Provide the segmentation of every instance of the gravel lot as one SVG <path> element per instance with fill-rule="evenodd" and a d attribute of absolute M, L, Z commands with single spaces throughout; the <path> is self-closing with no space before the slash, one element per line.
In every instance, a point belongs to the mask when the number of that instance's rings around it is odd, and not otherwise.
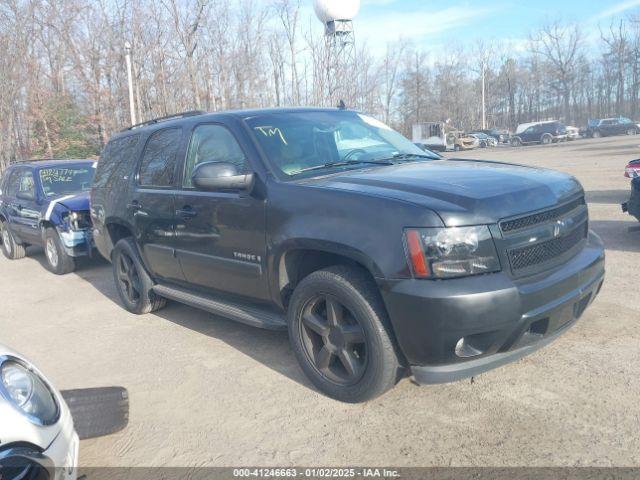
<path fill-rule="evenodd" d="M 0 340 L 30 357 L 61 388 L 121 385 L 129 389 L 131 400 L 131 422 L 123 433 L 81 443 L 81 464 L 85 466 L 231 466 L 242 465 L 291 466 L 296 465 L 497 466 L 640 466 L 640 353 L 640 294 L 640 232 L 627 232 L 636 223 L 620 211 L 619 203 L 628 198 L 629 182 L 622 174 L 627 161 L 640 156 L 640 136 L 578 141 L 549 147 L 499 148 L 468 152 L 458 156 L 511 161 L 559 169 L 577 176 L 587 192 L 593 228 L 606 243 L 608 277 L 600 296 L 577 325 L 552 345 L 523 360 L 462 383 L 419 388 L 406 379 L 384 397 L 364 405 L 349 406 L 324 398 L 309 385 L 296 363 L 284 334 L 257 330 L 175 303 L 156 314 L 140 317 L 128 314 L 118 303 L 109 264 L 97 260 L 85 263 L 77 272 L 61 279 L 45 271 L 42 251 L 32 250 L 28 258 L 14 263 L 0 258 L 0 291 L 4 292 L 0 312 Z"/>

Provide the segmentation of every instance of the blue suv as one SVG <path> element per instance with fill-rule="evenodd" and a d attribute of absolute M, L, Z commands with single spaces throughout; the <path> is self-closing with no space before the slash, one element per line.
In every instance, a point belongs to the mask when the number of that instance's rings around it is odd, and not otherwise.
<path fill-rule="evenodd" d="M 23 258 L 26 254 L 26 247 L 30 245 L 42 246 L 45 250 L 46 264 L 49 270 L 60 275 L 72 272 L 75 268 L 75 258 L 90 255 L 92 251 L 91 224 L 89 208 L 89 194 L 95 172 L 96 163 L 89 160 L 48 160 L 13 164 L 4 172 L 0 185 L 0 229 L 3 253 L 9 259 L 13 260 Z"/>

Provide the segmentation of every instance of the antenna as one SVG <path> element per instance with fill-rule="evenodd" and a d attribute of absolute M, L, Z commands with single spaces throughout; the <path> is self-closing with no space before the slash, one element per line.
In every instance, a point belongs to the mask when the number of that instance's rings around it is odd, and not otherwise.
<path fill-rule="evenodd" d="M 353 20 L 358 14 L 360 7 L 360 0 L 314 0 L 314 9 L 317 17 L 323 23 L 325 30 L 326 56 L 327 65 L 326 78 L 326 91 L 325 98 L 329 105 L 335 105 L 339 98 L 352 98 L 355 96 L 350 94 L 353 90 L 352 76 L 349 72 L 355 62 L 355 34 L 353 24 Z"/>

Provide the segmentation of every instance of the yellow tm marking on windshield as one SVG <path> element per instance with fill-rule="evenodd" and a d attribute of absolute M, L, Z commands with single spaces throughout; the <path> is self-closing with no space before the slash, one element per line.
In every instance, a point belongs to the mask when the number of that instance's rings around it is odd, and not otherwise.
<path fill-rule="evenodd" d="M 279 127 L 265 126 L 261 126 L 259 127 L 255 127 L 255 129 L 267 137 L 271 137 L 278 136 L 285 145 L 289 145 L 285 138 L 282 132 Z"/>

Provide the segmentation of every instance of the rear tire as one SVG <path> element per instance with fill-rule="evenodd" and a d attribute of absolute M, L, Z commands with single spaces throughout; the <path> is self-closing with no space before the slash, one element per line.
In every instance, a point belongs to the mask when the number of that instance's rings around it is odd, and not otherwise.
<path fill-rule="evenodd" d="M 458 152 L 459 150 L 460 152 L 461 148 L 459 145 L 455 145 L 454 147 L 454 151 Z"/>
<path fill-rule="evenodd" d="M 350 403 L 365 402 L 381 395 L 394 386 L 399 377 L 401 366 L 386 311 L 376 286 L 365 271 L 352 267 L 336 266 L 314 272 L 302 280 L 293 293 L 288 310 L 288 323 L 290 343 L 302 369 L 311 382 L 324 394 L 337 400 Z"/>
<path fill-rule="evenodd" d="M 44 231 L 44 247 L 48 270 L 57 275 L 64 275 L 73 272 L 76 267 L 75 259 L 67 254 L 63 247 L 57 231 L 53 228 L 49 227 Z"/>
<path fill-rule="evenodd" d="M 0 235 L 2 239 L 2 250 L 4 255 L 7 259 L 14 260 L 23 259 L 26 255 L 25 245 L 17 243 L 7 223 L 8 222 L 0 222 Z"/>
<path fill-rule="evenodd" d="M 117 242 L 112 253 L 113 273 L 117 291 L 124 307 L 130 312 L 139 315 L 154 312 L 166 306 L 166 300 L 153 292 L 154 283 L 144 267 L 133 239 L 129 237 Z"/>

